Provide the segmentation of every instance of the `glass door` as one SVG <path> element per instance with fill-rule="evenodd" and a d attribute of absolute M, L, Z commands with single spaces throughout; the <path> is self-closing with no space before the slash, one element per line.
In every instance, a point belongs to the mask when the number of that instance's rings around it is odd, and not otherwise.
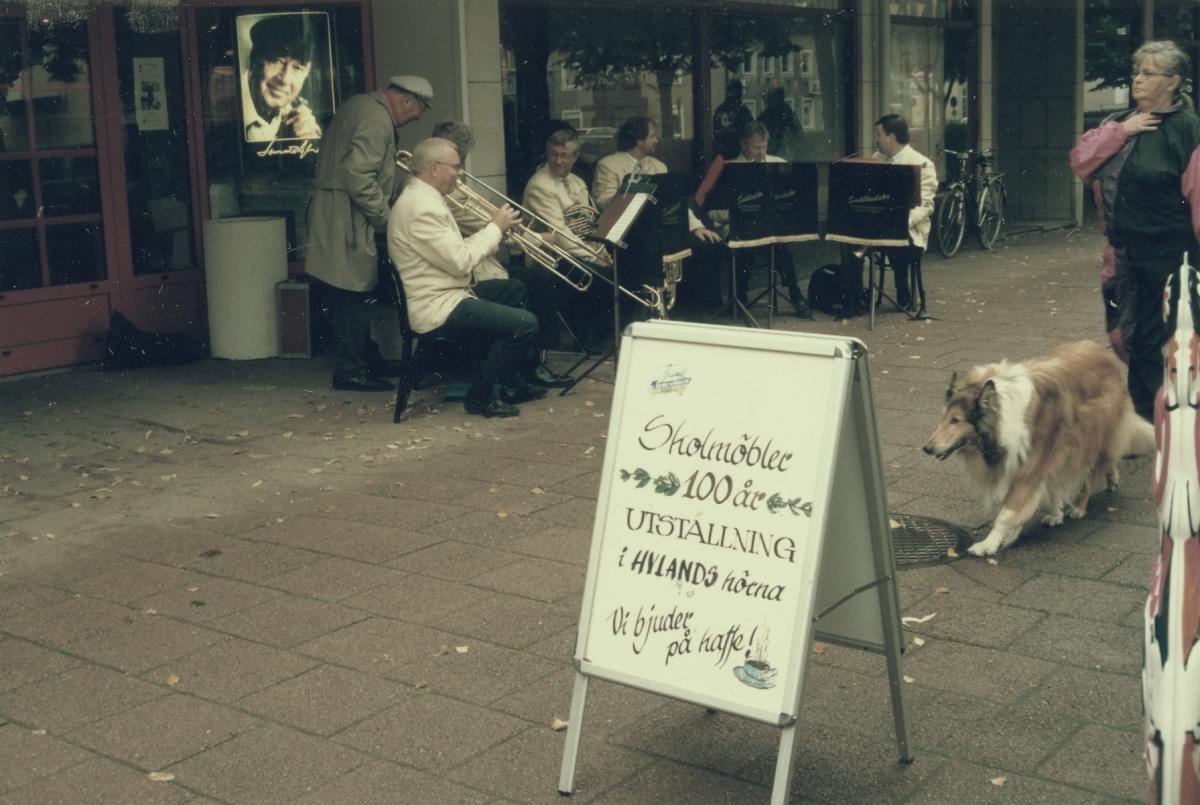
<path fill-rule="evenodd" d="M 93 60 L 96 44 L 90 21 L 33 21 L 24 16 L 0 16 L 0 97 L 0 375 L 88 360 L 95 356 L 108 319 L 108 263 L 100 177 L 103 149 L 97 138 L 94 111 Z"/>

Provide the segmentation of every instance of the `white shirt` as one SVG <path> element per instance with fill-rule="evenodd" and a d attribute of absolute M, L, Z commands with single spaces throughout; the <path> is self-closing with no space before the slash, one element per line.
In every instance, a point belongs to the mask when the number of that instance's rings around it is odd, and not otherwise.
<path fill-rule="evenodd" d="M 888 164 L 915 165 L 921 166 L 920 177 L 920 204 L 909 211 L 909 235 L 914 245 L 924 250 L 927 246 L 929 234 L 931 230 L 935 196 L 937 191 L 937 179 L 936 168 L 932 162 L 907 144 L 891 158 L 876 151 L 873 158 Z"/>

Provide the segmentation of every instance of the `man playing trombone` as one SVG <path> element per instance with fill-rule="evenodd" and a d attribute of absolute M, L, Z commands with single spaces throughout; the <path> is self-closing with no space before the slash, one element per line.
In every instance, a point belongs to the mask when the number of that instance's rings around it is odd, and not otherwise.
<path fill-rule="evenodd" d="M 410 325 L 419 335 L 439 329 L 476 336 L 486 340 L 489 348 L 463 403 L 467 413 L 489 417 L 510 417 L 520 413 L 515 404 L 545 396 L 546 387 L 528 383 L 520 374 L 528 362 L 538 331 L 538 318 L 522 308 L 525 298 L 525 285 L 514 279 L 475 279 L 482 266 L 502 271 L 492 258 L 506 234 L 519 225 L 520 215 L 507 204 L 496 209 L 483 229 L 464 239 L 445 199 L 458 185 L 464 166 L 453 142 L 433 137 L 418 144 L 407 163 L 413 177 L 391 210 L 388 221 L 388 252 L 404 286 Z"/>

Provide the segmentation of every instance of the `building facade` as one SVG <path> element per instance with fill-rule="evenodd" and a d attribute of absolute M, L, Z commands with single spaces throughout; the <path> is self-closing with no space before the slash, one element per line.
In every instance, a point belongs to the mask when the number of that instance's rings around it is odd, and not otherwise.
<path fill-rule="evenodd" d="M 120 312 L 144 330 L 206 335 L 204 222 L 240 216 L 280 216 L 286 221 L 289 273 L 304 274 L 305 208 L 313 165 L 320 156 L 319 132 L 346 97 L 381 86 L 391 74 L 427 75 L 437 93 L 431 113 L 401 131 L 401 147 L 411 147 L 442 119 L 466 120 L 478 136 L 467 166 L 478 177 L 515 197 L 537 164 L 546 127 L 557 118 L 582 130 L 583 169 L 614 148 L 615 129 L 630 115 L 647 115 L 661 123 L 660 158 L 699 180 L 718 146 L 713 114 L 740 89 L 744 114 L 769 122 L 775 151 L 791 159 L 824 162 L 873 150 L 872 124 L 884 112 L 900 112 L 911 121 L 914 145 L 944 169 L 941 148 L 994 147 L 1010 188 L 1010 218 L 1057 222 L 1080 221 L 1083 199 L 1065 157 L 1083 127 L 1084 0 L 695 0 L 649 4 L 627 0 L 151 0 L 38 0 L 0 7 L 0 86 L 0 376 L 89 362 L 100 354 L 111 313 Z M 1131 42 L 1155 27 L 1155 7 L 1148 1 L 1129 7 Z M 283 112 L 272 111 L 271 92 L 281 100 Z"/>

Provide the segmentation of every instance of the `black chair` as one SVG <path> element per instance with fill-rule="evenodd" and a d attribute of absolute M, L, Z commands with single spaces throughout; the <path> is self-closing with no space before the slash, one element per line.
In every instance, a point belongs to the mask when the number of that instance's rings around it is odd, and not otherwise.
<path fill-rule="evenodd" d="M 401 337 L 401 349 L 393 423 L 399 423 L 411 392 L 417 388 L 429 371 L 428 361 L 423 357 L 430 352 L 428 345 L 437 342 L 458 345 L 465 344 L 469 340 L 460 335 L 440 328 L 425 334 L 418 334 L 412 330 L 409 320 L 403 284 L 395 270 L 388 270 L 395 291 L 397 314 Z"/>

